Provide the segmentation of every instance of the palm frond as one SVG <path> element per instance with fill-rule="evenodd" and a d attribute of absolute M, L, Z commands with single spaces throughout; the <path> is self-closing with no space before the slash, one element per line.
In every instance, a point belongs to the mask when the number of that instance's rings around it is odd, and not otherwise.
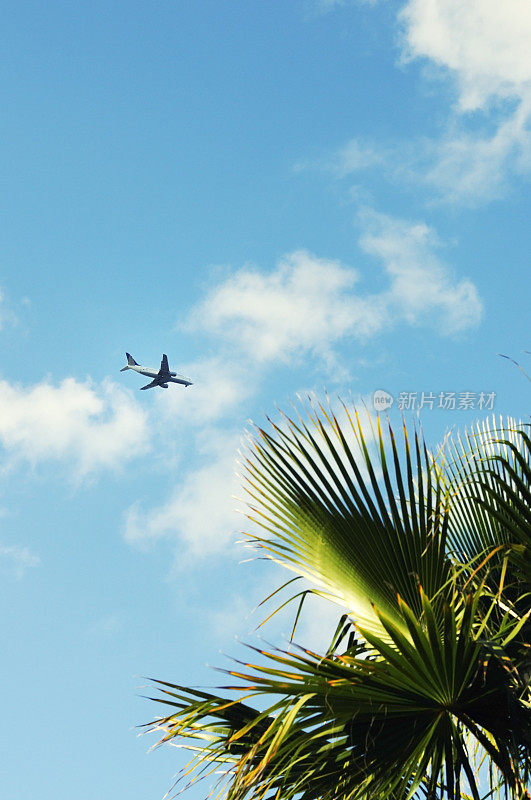
<path fill-rule="evenodd" d="M 344 611 L 325 655 L 295 645 L 294 651 L 253 649 L 259 663 L 235 662 L 229 685 L 218 687 L 219 695 L 159 681 L 160 694 L 154 698 L 167 713 L 145 727 L 162 733 L 161 743 L 180 741 L 193 753 L 186 775 L 191 779 L 219 776 L 214 792 L 233 800 L 457 800 L 462 797 L 484 800 L 500 790 L 513 800 L 530 800 L 526 789 L 531 767 L 531 511 L 531 439 L 526 427 L 513 422 L 486 422 L 455 440 L 448 455 L 431 456 L 417 432 L 398 443 L 389 426 L 384 432 L 378 419 L 368 436 L 359 417 L 344 407 L 339 416 L 321 406 L 309 409 L 308 420 L 296 417 L 257 431 L 244 466 L 251 519 L 262 529 L 248 538 L 267 557 L 310 581 L 315 591 L 335 601 Z M 482 764 L 488 765 L 490 791 L 481 799 L 478 775 Z M 299 593 L 299 614 L 307 589 Z"/>
<path fill-rule="evenodd" d="M 527 431 L 528 426 L 511 419 L 498 421 L 494 420 L 484 422 L 457 439 L 454 444 L 447 470 L 450 482 L 451 508 L 448 539 L 457 556 L 468 563 L 492 553 L 489 565 L 491 572 L 494 563 L 498 565 L 498 571 L 506 569 L 504 592 L 514 599 L 516 593 L 528 603 L 531 590 L 531 439 Z M 508 554 L 509 565 L 504 560 Z"/>
<path fill-rule="evenodd" d="M 485 706 L 498 707 L 506 701 L 489 671 L 500 655 L 488 654 L 478 634 L 481 591 L 463 597 L 455 588 L 450 604 L 445 604 L 443 618 L 438 622 L 432 604 L 420 588 L 421 620 L 403 600 L 399 604 L 402 626 L 376 611 L 387 639 L 362 630 L 367 645 L 324 657 L 302 647 L 293 653 L 257 651 L 267 661 L 228 672 L 238 683 L 218 688 L 246 697 L 275 697 L 274 702 L 260 713 L 245 703 L 165 685 L 163 703 L 170 705 L 172 714 L 151 724 L 164 733 L 163 741 L 182 736 L 197 749 L 193 769 L 211 769 L 211 763 L 224 764 L 228 800 L 240 800 L 245 797 L 320 798 L 327 800 L 385 797 L 408 798 L 419 792 L 430 798 L 436 797 L 442 785 L 449 800 L 458 800 L 462 780 L 466 780 L 474 798 L 479 799 L 473 756 L 469 752 L 470 739 L 483 746 L 509 789 L 517 794 L 522 781 L 518 770 L 520 755 L 500 718 L 480 716 Z M 523 717 L 529 713 L 523 706 L 518 711 Z"/>
<path fill-rule="evenodd" d="M 260 428 L 245 464 L 246 488 L 249 496 L 250 518 L 262 528 L 265 534 L 249 536 L 249 543 L 258 546 L 267 557 L 305 577 L 369 630 L 381 634 L 381 625 L 373 609 L 375 605 L 401 625 L 397 596 L 401 596 L 420 613 L 418 585 L 422 584 L 429 595 L 435 595 L 448 580 L 449 566 L 445 553 L 447 519 L 442 501 L 442 489 L 431 457 L 416 431 L 413 440 L 413 453 L 404 427 L 404 470 L 401 466 L 398 447 L 390 426 L 387 443 L 378 419 L 373 444 L 377 452 L 373 454 L 359 418 L 345 410 L 341 424 L 336 415 L 320 407 L 309 415 L 309 422 L 286 418 L 284 425 L 272 424 L 272 432 Z"/>

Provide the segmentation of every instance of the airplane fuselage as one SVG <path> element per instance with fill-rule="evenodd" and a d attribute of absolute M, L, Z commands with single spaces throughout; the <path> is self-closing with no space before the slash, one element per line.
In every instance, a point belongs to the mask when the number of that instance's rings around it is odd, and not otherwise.
<path fill-rule="evenodd" d="M 129 369 L 133 370 L 140 374 L 154 379 L 158 377 L 163 378 L 165 383 L 172 382 L 186 386 L 192 385 L 192 382 L 175 372 L 171 372 L 161 375 L 158 369 L 136 365 L 134 366 L 129 366 Z"/>

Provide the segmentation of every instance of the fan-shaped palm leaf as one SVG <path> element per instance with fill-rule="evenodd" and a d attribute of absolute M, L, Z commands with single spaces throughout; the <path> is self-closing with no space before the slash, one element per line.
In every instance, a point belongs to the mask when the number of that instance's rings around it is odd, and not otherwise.
<path fill-rule="evenodd" d="M 437 471 L 419 436 L 414 434 L 414 455 L 404 428 L 404 470 L 401 466 L 396 441 L 389 428 L 389 458 L 379 423 L 373 444 L 378 448 L 376 457 L 372 456 L 359 416 L 351 417 L 346 408 L 344 423 L 322 409 L 311 415 L 308 423 L 287 419 L 284 426 L 273 425 L 273 433 L 260 429 L 254 444 L 254 451 L 245 462 L 247 490 L 251 498 L 251 517 L 266 533 L 249 538 L 271 559 L 307 578 L 331 599 L 340 604 L 356 620 L 375 633 L 382 633 L 381 625 L 373 609 L 375 605 L 399 625 L 404 624 L 398 612 L 397 595 L 402 597 L 420 614 L 418 583 L 433 597 L 447 582 L 449 574 L 445 550 L 447 520 Z"/>
<path fill-rule="evenodd" d="M 477 566 L 487 561 L 492 575 L 497 577 L 503 569 L 504 575 L 502 590 L 513 603 L 517 597 L 523 614 L 531 607 L 531 440 L 525 426 L 510 419 L 505 422 L 487 420 L 457 439 L 453 448 L 447 470 L 450 484 L 451 508 L 449 531 L 449 541 L 458 557 Z"/>

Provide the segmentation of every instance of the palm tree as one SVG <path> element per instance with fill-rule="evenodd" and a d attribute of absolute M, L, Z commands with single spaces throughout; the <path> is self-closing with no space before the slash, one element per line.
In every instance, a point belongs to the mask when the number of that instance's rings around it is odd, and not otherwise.
<path fill-rule="evenodd" d="M 247 538 L 251 545 L 311 584 L 299 594 L 295 625 L 309 591 L 336 602 L 344 611 L 326 654 L 294 645 L 282 649 L 256 650 L 255 664 L 236 662 L 230 686 L 218 687 L 219 695 L 156 680 L 166 715 L 145 727 L 163 734 L 160 743 L 182 740 L 192 753 L 189 771 L 192 781 L 217 774 L 214 792 L 225 792 L 229 800 L 258 799 L 347 800 L 479 797 L 487 782 L 489 794 L 502 790 L 512 798 L 530 798 L 526 790 L 531 762 L 531 647 L 529 642 L 531 606 L 531 440 L 524 424 L 485 422 L 431 455 L 417 432 L 396 439 L 390 427 L 368 436 L 358 416 L 343 405 L 340 416 L 313 405 L 306 414 L 255 432 L 244 466 L 250 518 L 257 527 Z"/>

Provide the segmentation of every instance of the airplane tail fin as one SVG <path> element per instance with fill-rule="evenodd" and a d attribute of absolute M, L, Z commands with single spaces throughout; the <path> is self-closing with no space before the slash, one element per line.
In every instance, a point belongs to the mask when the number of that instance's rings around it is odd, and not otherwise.
<path fill-rule="evenodd" d="M 133 366 L 138 366 L 137 362 L 135 361 L 129 353 L 126 353 L 127 361 L 128 362 L 126 366 L 121 369 L 120 371 L 124 371 L 128 369 Z"/>

